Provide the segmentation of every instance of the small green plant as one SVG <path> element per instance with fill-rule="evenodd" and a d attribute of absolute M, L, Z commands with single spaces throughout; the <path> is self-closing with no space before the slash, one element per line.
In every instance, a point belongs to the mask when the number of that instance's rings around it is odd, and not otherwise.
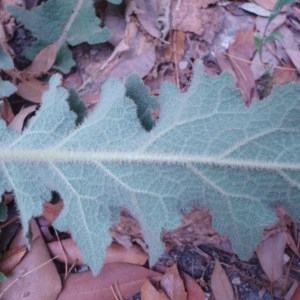
<path fill-rule="evenodd" d="M 268 19 L 268 21 L 264 30 L 263 34 L 257 33 L 255 34 L 254 38 L 254 42 L 260 56 L 261 61 L 262 59 L 262 54 L 263 46 L 267 43 L 274 43 L 276 39 L 281 39 L 281 40 L 285 37 L 279 32 L 274 32 L 268 35 L 266 34 L 268 28 L 270 24 L 280 13 L 285 5 L 291 4 L 295 2 L 295 0 L 277 0 L 272 10 Z"/>

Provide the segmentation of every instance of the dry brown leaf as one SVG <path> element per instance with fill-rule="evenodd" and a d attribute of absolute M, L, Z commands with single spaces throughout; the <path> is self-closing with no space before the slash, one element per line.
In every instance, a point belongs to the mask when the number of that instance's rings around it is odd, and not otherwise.
<path fill-rule="evenodd" d="M 16 93 L 21 97 L 27 100 L 40 104 L 41 102 L 42 95 L 48 88 L 48 83 L 43 82 L 33 77 L 27 73 L 25 72 L 19 71 L 19 70 L 15 68 L 11 70 L 4 70 L 4 72 L 12 78 L 13 83 L 14 83 L 18 82 L 17 86 L 17 90 Z"/>
<path fill-rule="evenodd" d="M 265 240 L 261 242 L 256 251 L 260 263 L 263 269 L 267 275 L 271 283 L 277 280 L 283 274 L 284 258 L 284 252 L 286 245 L 286 232 L 279 232 L 269 237 Z"/>
<path fill-rule="evenodd" d="M 254 14 L 258 16 L 265 17 L 269 17 L 271 12 L 262 7 L 254 3 L 250 2 L 247 2 L 240 5 L 239 4 L 239 8 L 240 8 L 252 14 Z"/>
<path fill-rule="evenodd" d="M 298 287 L 297 287 L 293 296 L 291 300 L 299 300 L 300 298 L 300 284 L 298 284 Z"/>
<path fill-rule="evenodd" d="M 110 231 L 114 240 L 118 243 L 122 245 L 126 248 L 130 248 L 134 243 L 136 243 L 143 248 L 145 252 L 149 251 L 147 246 L 143 240 L 143 235 L 142 230 L 139 223 L 131 214 L 128 210 L 124 209 L 122 209 L 120 215 L 120 223 L 115 225 L 110 228 Z"/>
<path fill-rule="evenodd" d="M 4 120 L 8 123 L 9 123 L 13 120 L 14 116 L 14 114 L 12 110 L 11 106 L 9 102 L 5 97 L 3 100 L 3 104 L 1 108 L 1 115 Z"/>
<path fill-rule="evenodd" d="M 49 221 L 50 224 L 52 224 L 57 218 L 62 210 L 64 206 L 64 205 L 63 201 L 56 202 L 58 203 L 53 204 L 49 202 L 44 203 L 43 206 L 43 212 L 42 214 L 45 219 Z"/>
<path fill-rule="evenodd" d="M 20 227 L 19 227 L 12 240 L 10 244 L 9 245 L 9 249 L 12 249 L 21 247 L 27 244 L 26 238 L 24 234 L 23 229 Z"/>
<path fill-rule="evenodd" d="M 22 299 L 27 298 L 31 300 L 51 300 L 56 299 L 61 289 L 61 280 L 54 264 L 50 257 L 47 247 L 42 237 L 38 227 L 34 219 L 31 221 L 32 243 L 30 251 L 25 255 L 23 259 L 13 271 L 9 274 L 7 274 L 7 280 L 0 283 L 0 288 L 1 292 L 0 297 L 3 300 Z"/>
<path fill-rule="evenodd" d="M 126 18 L 129 22 L 130 18 L 128 17 L 133 13 L 137 16 L 138 20 L 145 31 L 154 37 L 159 38 L 161 34 L 157 27 L 157 21 L 159 17 L 158 7 L 156 2 L 158 1 L 156 0 L 136 0 L 134 1 L 130 1 L 130 5 L 127 8 L 126 14 Z M 157 0 L 160 1 L 162 0 Z"/>
<path fill-rule="evenodd" d="M 162 231 L 162 238 L 163 242 L 167 244 L 169 249 L 175 246 L 184 246 L 187 242 L 194 245 L 205 244 L 215 245 L 218 248 L 228 252 L 232 252 L 231 244 L 227 236 L 222 236 L 213 228 L 212 223 L 212 217 L 209 210 L 196 208 L 189 213 L 183 215 L 182 220 L 182 226 L 174 230 L 170 231 Z"/>
<path fill-rule="evenodd" d="M 144 265 L 148 259 L 148 255 L 138 246 L 134 245 L 129 249 L 127 249 L 121 245 L 116 243 L 112 243 L 107 250 L 107 255 L 105 260 L 105 264 L 110 263 L 120 262 L 129 263 L 140 265 Z M 82 265 L 84 264 L 81 252 L 73 239 L 66 239 L 59 241 L 54 241 L 47 244 L 52 255 L 53 256 L 57 256 L 57 260 L 71 264 Z"/>
<path fill-rule="evenodd" d="M 114 5 L 107 2 L 107 6 L 105 10 L 104 25 L 110 29 L 112 33 L 111 38 L 107 41 L 115 47 L 120 43 L 124 36 L 125 31 L 127 22 L 126 21 L 123 14 L 122 7 L 118 5 Z"/>
<path fill-rule="evenodd" d="M 116 48 L 112 54 L 107 58 L 105 62 L 96 62 L 88 63 L 84 70 L 87 77 L 91 79 L 92 84 L 97 85 L 101 84 L 109 78 L 127 78 L 130 74 L 135 73 L 142 77 L 146 76 L 153 67 L 156 58 L 155 49 L 155 44 L 141 32 L 139 32 L 135 23 L 129 23 L 126 29 L 124 38 Z"/>
<path fill-rule="evenodd" d="M 235 71 L 237 75 L 238 81 L 238 87 L 242 88 L 244 101 L 248 106 L 254 98 L 258 98 L 258 95 L 255 82 L 249 62 L 253 56 L 253 55 L 256 50 L 254 43 L 254 29 L 253 27 L 246 30 L 242 30 L 238 31 L 235 42 L 229 46 L 228 50 L 229 58 Z"/>
<path fill-rule="evenodd" d="M 0 272 L 7 274 L 13 270 L 20 262 L 24 256 L 27 252 L 27 247 L 24 245 L 11 249 L 10 249 L 4 253 L 1 257 L 0 262 Z"/>
<path fill-rule="evenodd" d="M 8 127 L 12 128 L 21 133 L 23 129 L 25 120 L 29 115 L 35 111 L 37 107 L 36 105 L 31 105 L 33 106 L 26 107 L 22 107 L 18 114 L 16 114 L 13 120 L 9 123 Z"/>
<path fill-rule="evenodd" d="M 300 70 L 300 54 L 299 47 L 294 35 L 291 30 L 290 30 L 286 27 L 284 27 L 279 31 L 283 34 L 284 38 L 281 42 L 287 53 L 292 62 L 297 69 Z"/>
<path fill-rule="evenodd" d="M 164 293 L 157 290 L 152 284 L 149 279 L 146 279 L 141 288 L 141 300 L 154 300 L 152 299 L 159 300 L 169 300 L 169 299 Z"/>
<path fill-rule="evenodd" d="M 112 291 L 112 287 L 119 290 L 123 298 L 127 298 L 138 292 L 147 278 L 157 281 L 161 280 L 161 274 L 143 267 L 136 265 L 124 263 L 113 263 L 104 265 L 100 274 L 94 277 L 90 271 L 79 274 L 70 274 L 65 283 L 64 288 L 57 300 L 93 300 L 97 299 L 106 300 L 110 300 L 115 299 Z"/>
<path fill-rule="evenodd" d="M 13 0 L 1 0 L 1 6 L 4 7 L 9 5 L 21 7 L 24 7 L 24 3 L 23 2 L 25 1 Z"/>
<path fill-rule="evenodd" d="M 199 284 L 195 281 L 192 277 L 185 273 L 183 273 L 183 278 L 185 286 L 187 293 L 187 300 L 205 300 L 205 295 Z"/>
<path fill-rule="evenodd" d="M 172 9 L 178 11 L 178 10 L 182 10 L 187 3 L 187 2 L 189 3 L 188 5 L 194 6 L 196 10 L 197 9 L 207 8 L 209 5 L 214 4 L 218 2 L 218 0 L 192 0 L 186 1 L 179 0 L 181 1 L 173 1 L 173 5 Z"/>
<path fill-rule="evenodd" d="M 266 9 L 271 11 L 273 8 L 276 2 L 276 0 L 255 0 L 253 1 L 262 7 Z"/>
<path fill-rule="evenodd" d="M 253 26 L 246 30 L 242 29 L 238 31 L 235 42 L 229 46 L 228 51 L 228 58 L 225 58 L 223 54 L 217 54 L 218 63 L 222 71 L 227 71 L 231 73 L 234 77 L 238 87 L 242 90 L 243 94 L 243 99 L 246 105 L 250 105 L 252 100 L 258 97 L 255 80 L 250 66 L 251 59 L 256 50 L 254 43 L 254 30 Z"/>
<path fill-rule="evenodd" d="M 74 264 L 79 265 L 83 265 L 84 263 L 83 261 L 81 252 L 76 243 L 73 239 L 69 238 L 70 239 L 65 239 L 58 241 L 57 240 L 50 242 L 47 244 L 50 252 L 52 256 L 55 256 L 58 261 L 72 265 Z"/>
<path fill-rule="evenodd" d="M 75 70 L 71 73 L 65 75 L 67 76 L 64 76 L 63 86 L 68 89 L 70 89 L 72 88 L 78 91 L 80 91 L 79 90 L 83 83 L 82 77 L 80 75 L 78 71 Z M 79 64 L 78 60 L 77 63 Z"/>
<path fill-rule="evenodd" d="M 126 263 L 130 263 L 139 265 L 143 265 L 147 262 L 148 258 L 148 255 L 142 250 L 140 246 L 136 245 L 134 245 L 130 248 L 128 249 L 121 245 L 116 243 L 112 243 L 109 247 L 107 253 L 106 260 L 105 258 L 105 263 L 122 262 Z"/>
<path fill-rule="evenodd" d="M 29 73 L 30 75 L 34 77 L 38 77 L 46 73 L 53 65 L 56 59 L 57 49 L 57 44 L 53 43 L 40 51 L 36 56 L 29 67 L 25 69 L 25 72 Z"/>
<path fill-rule="evenodd" d="M 153 44 L 148 43 L 147 47 L 143 50 L 139 51 L 135 51 L 127 54 L 123 56 L 121 61 L 115 66 L 109 74 L 108 73 L 109 78 L 126 78 L 129 74 L 135 73 L 142 77 L 146 76 L 150 71 L 152 69 L 155 62 L 155 49 Z"/>
<path fill-rule="evenodd" d="M 17 86 L 17 91 L 16 93 L 23 98 L 32 102 L 40 104 L 42 101 L 42 95 L 48 88 L 48 84 L 38 80 L 32 77 L 30 77 L 30 78 L 22 80 L 21 81 Z"/>
<path fill-rule="evenodd" d="M 163 276 L 160 283 L 162 288 L 171 300 L 186 300 L 187 298 L 187 293 L 186 293 L 183 281 L 179 274 L 177 267 L 177 264 L 173 264 L 170 268 L 168 268 L 166 272 Z"/>
<path fill-rule="evenodd" d="M 80 95 L 80 97 L 85 104 L 87 108 L 89 108 L 93 107 L 97 102 L 98 104 L 100 97 L 101 99 L 100 92 L 98 91 L 92 94 L 84 95 Z"/>
<path fill-rule="evenodd" d="M 172 21 L 172 29 L 181 31 L 186 32 L 192 32 L 200 36 L 204 40 L 210 44 L 216 35 L 222 28 L 224 20 L 224 12 L 222 7 L 218 7 L 203 9 L 200 8 L 197 0 L 195 1 L 182 1 L 181 5 L 179 10 L 174 10 Z"/>
<path fill-rule="evenodd" d="M 50 231 L 50 225 L 46 219 L 43 219 L 43 217 L 39 217 L 38 216 L 37 221 L 40 227 L 41 232 L 45 241 L 47 244 L 53 241 L 56 241 L 57 239 L 57 235 L 53 232 L 52 228 Z M 42 220 L 44 220 L 46 224 L 47 223 L 48 223 L 47 225 L 41 224 L 43 223 Z"/>
<path fill-rule="evenodd" d="M 117 58 L 124 52 L 128 51 L 133 43 L 133 42 L 136 37 L 138 32 L 138 28 L 136 23 L 134 22 L 129 22 L 126 27 L 123 38 L 122 39 L 119 43 L 119 44 L 115 46 L 114 50 L 107 60 L 102 64 L 100 70 L 104 70 L 108 65 L 110 63 L 119 59 Z"/>
<path fill-rule="evenodd" d="M 293 65 L 291 64 L 286 64 L 282 66 L 280 67 L 282 68 L 275 68 L 272 78 L 274 84 L 279 85 L 283 85 L 290 82 L 295 81 L 298 79 L 297 71 L 295 70 Z"/>
<path fill-rule="evenodd" d="M 215 262 L 215 266 L 212 274 L 211 281 L 211 286 L 213 293 L 214 296 L 216 300 L 225 300 L 223 299 L 229 300 L 233 300 L 235 299 L 234 294 L 232 287 L 232 286 L 225 271 L 222 267 L 218 259 L 216 259 Z"/>
<path fill-rule="evenodd" d="M 14 30 L 16 25 L 14 20 L 9 13 L 9 12 L 3 9 L 5 7 L 3 2 L 5 1 L 3 0 L 1 1 L 0 2 L 0 43 L 4 50 L 5 51 L 12 56 L 13 56 L 14 53 L 11 47 L 9 46 L 8 41 L 13 35 L 14 34 Z"/>
<path fill-rule="evenodd" d="M 293 297 L 297 290 L 299 283 L 294 278 L 292 281 L 292 284 L 288 290 L 284 295 L 284 299 L 287 300 L 295 300 L 295 298 L 293 298 Z M 299 294 L 297 300 L 300 299 L 300 288 L 299 290 Z"/>

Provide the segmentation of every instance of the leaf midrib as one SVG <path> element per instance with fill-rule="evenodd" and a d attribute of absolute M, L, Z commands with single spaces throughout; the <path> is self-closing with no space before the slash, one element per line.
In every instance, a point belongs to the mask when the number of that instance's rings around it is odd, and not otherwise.
<path fill-rule="evenodd" d="M 10 162 L 55 163 L 72 163 L 76 162 L 81 163 L 93 163 L 97 162 L 106 163 L 133 163 L 154 164 L 158 165 L 163 164 L 169 164 L 184 165 L 192 163 L 197 164 L 225 167 L 271 171 L 300 171 L 300 164 L 269 161 L 265 162 L 256 160 L 225 159 L 220 156 L 192 155 L 181 154 L 177 155 L 164 153 L 119 152 L 95 151 L 79 151 L 73 152 L 71 151 L 35 150 L 24 149 L 20 150 L 4 149 L 0 151 L 0 161 L 4 163 Z"/>

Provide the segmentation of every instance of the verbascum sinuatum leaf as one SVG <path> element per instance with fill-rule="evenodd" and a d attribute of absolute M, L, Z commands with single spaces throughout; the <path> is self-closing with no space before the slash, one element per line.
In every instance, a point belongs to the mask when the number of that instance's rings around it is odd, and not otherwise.
<path fill-rule="evenodd" d="M 57 74 L 51 78 L 49 90 L 44 94 L 42 107 L 21 135 L 7 128 L 2 121 L 0 129 L 0 192 L 14 190 L 23 225 L 27 225 L 30 218 L 41 213 L 43 201 L 50 199 L 52 190 L 58 191 L 64 201 L 64 209 L 54 225 L 61 230 L 70 230 L 82 251 L 85 261 L 96 275 L 104 262 L 105 250 L 111 241 L 109 229 L 116 217 L 116 212 L 121 207 L 128 208 L 140 222 L 144 231 L 145 239 L 149 246 L 151 264 L 163 251 L 160 235 L 162 229 L 170 229 L 179 225 L 182 210 L 187 211 L 194 205 L 210 208 L 216 229 L 221 233 L 229 235 L 234 248 L 241 257 L 246 258 L 251 254 L 261 237 L 263 228 L 275 221 L 274 207 L 282 205 L 298 220 L 300 212 L 300 84 L 292 83 L 282 87 L 275 87 L 271 95 L 262 102 L 257 101 L 249 108 L 245 107 L 230 75 L 225 73 L 215 77 L 204 75 L 201 64 L 195 63 L 194 76 L 189 90 L 182 94 L 173 84 L 165 83 L 162 87 L 159 99 L 160 115 L 155 127 L 149 132 L 143 128 L 137 117 L 137 107 L 126 95 L 124 84 L 118 80 L 106 82 L 103 86 L 101 100 L 94 110 L 79 126 L 75 127 L 76 115 L 70 111 L 67 101 L 68 92 L 60 86 L 60 78 Z"/>

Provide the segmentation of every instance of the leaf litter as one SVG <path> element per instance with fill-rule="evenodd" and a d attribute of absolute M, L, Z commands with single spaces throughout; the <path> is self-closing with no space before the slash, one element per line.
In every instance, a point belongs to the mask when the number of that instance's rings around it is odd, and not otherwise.
<path fill-rule="evenodd" d="M 153 54 L 159 47 L 173 51 L 170 45 L 162 43 L 158 36 L 157 28 L 153 20 L 153 16 L 145 22 L 143 16 L 145 12 L 142 8 L 134 10 L 128 16 L 124 23 L 128 31 L 135 24 L 134 34 L 126 36 L 126 30 L 121 29 L 121 39 L 119 39 L 119 43 L 129 38 L 130 41 L 123 51 L 119 51 L 111 57 L 113 52 L 109 51 L 99 62 L 98 55 L 102 55 L 102 47 L 92 46 L 88 46 L 88 57 L 87 61 L 91 60 L 91 65 L 81 66 L 80 56 L 87 55 L 82 45 L 77 46 L 78 57 L 74 56 L 77 66 L 76 70 L 71 72 L 81 78 L 74 83 L 74 81 L 69 85 L 76 88 L 81 92 L 82 99 L 93 99 L 93 94 L 98 92 L 96 86 L 102 83 L 106 77 L 126 78 L 133 70 L 140 74 L 141 77 L 145 77 L 145 82 L 151 82 L 152 79 L 148 78 L 148 74 L 155 78 L 167 78 L 176 83 L 178 87 L 185 89 L 187 84 L 186 78 L 191 78 L 191 70 L 190 65 L 185 71 L 183 76 L 179 75 L 173 76 L 176 72 L 183 73 L 179 71 L 178 65 L 181 61 L 185 61 L 189 64 L 190 60 L 201 58 L 200 55 L 206 51 L 218 55 L 210 48 L 221 49 L 215 45 L 219 35 L 227 31 L 226 22 L 219 16 L 228 13 L 229 7 L 216 4 L 212 2 L 197 4 L 197 1 L 179 1 L 174 4 L 170 13 L 172 21 L 172 30 L 179 29 L 185 33 L 185 38 L 192 42 L 188 45 L 182 43 L 176 46 L 183 54 L 175 59 L 173 55 L 153 59 Z M 258 260 L 253 264 L 244 263 L 244 268 L 241 268 L 232 276 L 231 272 L 225 272 L 221 264 L 233 265 L 232 260 L 235 260 L 236 266 L 243 263 L 238 261 L 230 251 L 230 247 L 223 237 L 219 236 L 214 232 L 210 241 L 206 238 L 211 237 L 212 229 L 207 229 L 206 236 L 200 234 L 200 238 L 197 238 L 198 234 L 192 229 L 190 224 L 186 224 L 174 235 L 169 236 L 165 234 L 165 239 L 169 245 L 173 244 L 172 249 L 178 253 L 182 252 L 182 249 L 186 249 L 185 244 L 199 245 L 204 243 L 215 244 L 212 248 L 205 248 L 204 246 L 205 251 L 199 250 L 202 254 L 201 264 L 192 265 L 195 267 L 200 267 L 206 264 L 206 268 L 211 272 L 211 281 L 215 281 L 214 277 L 218 276 L 217 283 L 223 282 L 223 290 L 226 285 L 226 293 L 231 293 L 229 284 L 236 288 L 241 286 L 243 271 L 249 272 L 258 278 L 262 278 L 263 285 L 257 285 L 259 288 L 256 295 L 264 295 L 264 299 L 268 299 L 269 280 L 273 284 L 272 291 L 273 297 L 279 297 L 290 290 L 290 288 L 297 286 L 295 279 L 297 278 L 297 269 L 296 265 L 299 263 L 297 246 L 298 242 L 298 231 L 299 225 L 292 222 L 287 222 L 285 226 L 283 221 L 275 233 L 268 235 L 257 250 Z M 3 71 L 17 83 L 18 94 L 26 100 L 36 103 L 40 103 L 42 93 L 48 88 L 39 77 L 43 74 L 47 74 L 53 63 L 53 52 L 50 48 L 50 58 L 45 60 L 44 52 L 49 51 L 49 48 L 41 47 L 42 55 L 36 57 L 33 64 L 24 71 L 15 70 L 11 71 Z M 270 56 L 282 46 L 287 55 L 282 59 L 286 65 L 287 69 L 281 69 L 276 58 L 272 66 L 275 70 L 274 74 L 279 70 L 292 71 L 294 75 L 292 76 L 293 80 L 297 80 L 296 69 L 299 69 L 298 59 L 299 55 L 299 42 L 295 37 L 293 30 L 297 30 L 300 22 L 300 17 L 294 14 L 298 9 L 294 5 L 294 10 L 287 10 L 282 14 L 294 21 L 289 25 L 292 30 L 287 28 L 286 23 L 286 19 L 279 25 L 287 38 L 288 39 L 271 46 L 275 46 L 269 55 Z M 30 279 L 31 274 L 39 274 L 39 267 L 44 268 L 44 263 L 47 262 L 47 268 L 53 264 L 49 261 L 50 256 L 40 258 L 34 251 L 32 246 L 32 250 L 25 256 L 29 256 L 29 253 L 34 257 L 34 265 L 28 265 L 25 259 L 12 270 L 13 274 L 20 271 L 24 266 L 32 272 L 18 277 L 21 283 L 26 277 L 26 280 L 33 280 L 28 291 L 34 300 L 34 292 L 46 289 L 46 292 L 55 292 L 60 289 L 60 281 L 56 281 L 55 285 L 57 289 L 42 287 L 42 283 L 37 275 L 34 279 Z M 113 276 L 110 281 L 106 282 L 106 285 L 104 294 L 92 291 L 90 299 L 95 299 L 101 295 L 101 299 L 106 299 L 105 293 L 109 299 L 117 299 L 112 292 L 112 287 L 114 287 L 122 293 L 122 290 L 116 282 L 119 276 L 124 279 L 123 274 L 127 274 L 132 266 L 115 263 L 113 271 L 107 271 L 103 269 L 101 274 L 107 274 L 112 272 Z M 249 66 L 253 66 L 252 62 L 253 56 L 249 55 L 242 57 L 245 53 L 246 42 L 242 41 L 238 41 L 237 35 L 238 29 L 236 29 L 234 35 L 234 40 L 226 50 L 230 56 L 230 50 L 239 42 L 241 49 L 237 54 L 233 52 L 233 55 L 238 57 L 234 63 L 234 57 L 231 62 L 234 66 L 238 66 L 238 72 L 251 75 L 251 71 L 249 71 Z M 90 273 L 82 273 L 87 275 L 87 279 L 83 280 L 82 274 L 74 274 L 78 279 L 73 279 L 68 280 L 64 283 L 65 289 L 61 295 L 62 299 L 69 299 L 71 293 L 78 292 L 77 286 L 79 280 L 83 289 L 79 294 L 83 291 L 91 291 L 91 286 L 94 280 Z M 1 21 L 1 25 L 4 29 L 8 39 L 12 39 L 12 34 L 16 29 L 11 17 L 8 16 L 6 11 L 1 6 L 1 16 L 6 15 Z M 212 288 L 210 289 L 205 282 L 210 282 L 209 276 L 205 274 L 204 270 L 200 268 L 200 272 L 202 275 L 198 277 L 201 287 L 211 296 L 215 292 L 215 298 L 218 293 L 216 289 L 215 284 L 211 283 Z M 202 13 L 198 15 L 193 13 L 189 14 L 190 27 L 179 27 L 179 24 L 184 20 L 178 16 L 185 11 L 183 6 L 188 6 L 191 11 L 197 12 L 197 5 L 201 6 Z M 134 273 L 139 276 L 139 287 L 136 291 L 140 290 L 142 282 L 148 285 L 155 286 L 146 278 L 152 271 L 133 267 Z M 141 232 L 137 228 L 135 237 L 131 239 L 132 233 L 128 227 L 124 226 L 125 230 L 124 235 L 128 237 L 122 242 L 130 246 L 140 239 L 141 244 Z M 240 85 L 244 92 L 245 102 L 247 103 L 251 102 L 251 92 L 249 95 L 249 85 Z M 272 9 L 274 1 L 256 1 L 257 4 L 268 10 Z M 1 46 L 11 55 L 11 50 L 3 36 L 1 38 Z M 11 121 L 14 117 L 10 114 L 18 115 L 18 112 L 14 113 L 16 107 L 7 114 L 6 119 Z M 148 55 L 143 55 L 148 46 L 151 47 L 152 61 Z M 256 94 L 255 87 L 255 83 L 252 78 L 250 87 Z M 186 254 L 182 257 L 189 257 L 195 260 L 197 256 L 195 253 L 190 256 Z M 109 62 L 110 67 L 101 69 L 111 56 Z M 265 271 L 266 277 L 261 269 L 258 271 L 259 261 Z M 172 263 L 174 267 L 176 266 L 175 262 L 180 258 L 178 254 Z M 144 280 L 143 275 L 136 270 L 142 270 L 147 275 Z M 188 242 L 184 240 L 189 231 L 191 232 Z M 135 292 L 131 290 L 124 296 L 128 297 Z M 246 281 L 250 288 L 253 283 L 249 279 Z M 142 53 L 140 60 L 136 59 L 138 52 Z M 39 246 L 39 252 L 44 253 L 43 246 Z M 193 268 L 190 272 L 191 276 L 196 277 Z M 14 1 L 7 1 L 4 3 L 15 5 Z M 244 76 L 237 76 L 237 85 L 239 85 L 239 79 Z M 35 236 L 40 236 L 36 231 L 36 225 L 33 225 L 35 229 Z M 152 36 L 149 43 L 147 33 Z M 220 253 L 214 247 L 223 249 Z M 183 264 L 179 262 L 179 267 L 183 269 Z M 239 295 L 243 298 L 243 292 L 239 291 Z M 140 0 L 140 6 L 146 3 Z M 231 11 L 237 12 L 240 10 L 234 10 L 231 6 Z M 119 241 L 123 235 L 119 232 Z M 216 60 L 214 63 L 218 65 L 220 61 Z M 34 88 L 38 91 L 32 95 Z M 12 276 L 5 284 L 11 282 Z M 155 273 L 158 279 L 162 276 Z M 127 216 L 127 220 L 131 220 L 131 216 Z M 56 297 L 51 295 L 49 299 L 53 299 Z M 238 13 L 232 16 L 238 18 Z M 269 56 L 267 58 L 264 63 L 269 61 Z M 217 251 L 219 257 L 215 259 Z M 169 289 L 175 288 L 171 284 Z M 24 127 L 21 123 L 18 128 Z M 121 12 L 119 20 L 123 17 Z M 81 73 L 76 73 L 77 71 L 81 69 Z M 69 74 L 65 79 L 67 83 Z M 98 57 L 93 62 L 93 57 Z M 87 82 L 87 80 L 92 77 L 91 81 Z M 43 299 L 48 299 L 46 294 Z M 138 45 L 135 49 L 132 45 Z M 190 222 L 191 224 L 193 219 L 191 216 Z M 285 277 L 284 282 L 280 278 Z M 255 18 L 251 15 L 254 23 Z M 116 47 L 117 43 L 111 44 Z M 57 277 L 54 272 L 52 276 Z M 288 78 L 284 83 L 289 82 Z M 212 5 L 208 9 L 207 5 Z M 106 9 L 106 14 L 110 11 Z M 128 57 L 128 52 L 132 51 Z M 70 251 L 74 251 L 71 246 Z M 143 266 L 143 261 L 139 263 Z M 44 273 L 39 277 L 44 277 Z M 285 279 L 289 276 L 289 281 Z M 21 291 L 16 289 L 16 293 Z M 241 24 L 241 18 L 238 22 Z M 96 282 L 99 284 L 99 278 Z M 246 14 L 247 18 L 250 16 Z M 256 61 L 255 64 L 260 63 Z M 8 101 L 6 97 L 4 100 Z M 204 222 L 205 226 L 208 224 Z M 1 283 L 2 292 L 3 287 Z"/>

